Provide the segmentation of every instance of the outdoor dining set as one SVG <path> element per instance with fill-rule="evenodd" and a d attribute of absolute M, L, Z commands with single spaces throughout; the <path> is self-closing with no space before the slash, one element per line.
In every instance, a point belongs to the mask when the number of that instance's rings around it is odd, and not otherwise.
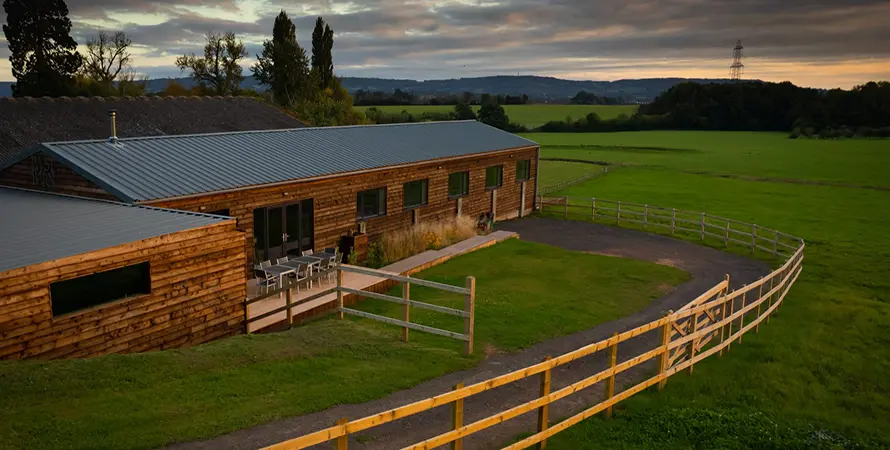
<path fill-rule="evenodd" d="M 261 262 L 254 267 L 258 286 L 269 287 L 283 287 L 286 281 L 293 283 L 299 292 L 299 284 L 308 280 L 308 287 L 312 288 L 314 274 L 330 271 L 336 264 L 340 256 L 338 248 L 326 248 L 321 253 L 310 249 L 302 252 L 302 256 L 287 256 L 276 259 L 274 263 L 269 260 Z"/>

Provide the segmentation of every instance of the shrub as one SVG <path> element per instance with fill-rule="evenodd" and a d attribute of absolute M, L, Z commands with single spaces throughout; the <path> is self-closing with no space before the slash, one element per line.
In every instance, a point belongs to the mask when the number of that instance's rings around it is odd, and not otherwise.
<path fill-rule="evenodd" d="M 379 242 L 374 242 L 369 245 L 368 249 L 367 258 L 367 266 L 373 268 L 378 268 L 383 267 L 386 263 L 386 259 L 384 250 L 383 245 Z"/>
<path fill-rule="evenodd" d="M 463 216 L 452 219 L 440 221 L 422 223 L 418 226 L 390 233 L 386 233 L 381 241 L 385 256 L 386 262 L 395 262 L 425 251 L 439 249 L 466 239 L 476 235 L 476 223 L 472 218 Z"/>
<path fill-rule="evenodd" d="M 801 131 L 799 128 L 795 128 L 791 133 L 789 136 L 790 139 L 798 139 L 801 135 Z"/>
<path fill-rule="evenodd" d="M 352 247 L 348 255 L 347 256 L 347 260 L 348 264 L 353 265 L 357 265 L 358 263 L 358 254 L 354 247 Z"/>

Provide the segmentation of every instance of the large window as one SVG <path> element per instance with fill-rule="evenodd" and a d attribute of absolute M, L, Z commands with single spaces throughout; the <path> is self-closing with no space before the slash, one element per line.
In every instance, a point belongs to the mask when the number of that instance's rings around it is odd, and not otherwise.
<path fill-rule="evenodd" d="M 518 160 L 516 166 L 516 180 L 521 181 L 530 180 L 530 160 Z"/>
<path fill-rule="evenodd" d="M 386 188 L 378 188 L 359 192 L 357 196 L 357 218 L 364 219 L 384 215 L 386 214 Z"/>
<path fill-rule="evenodd" d="M 494 189 L 502 185 L 503 177 L 503 166 L 499 165 L 497 166 L 493 166 L 486 168 L 486 189 Z"/>
<path fill-rule="evenodd" d="M 151 293 L 151 287 L 149 262 L 142 263 L 53 283 L 50 286 L 52 313 L 54 317 L 60 316 L 129 297 Z"/>
<path fill-rule="evenodd" d="M 469 191 L 469 172 L 457 172 L 449 175 L 448 194 L 449 198 L 454 198 L 467 195 Z"/>
<path fill-rule="evenodd" d="M 427 204 L 428 200 L 427 198 L 428 194 L 428 180 L 426 179 L 408 182 L 403 185 L 404 195 L 404 199 L 403 204 L 404 208 L 411 208 Z"/>

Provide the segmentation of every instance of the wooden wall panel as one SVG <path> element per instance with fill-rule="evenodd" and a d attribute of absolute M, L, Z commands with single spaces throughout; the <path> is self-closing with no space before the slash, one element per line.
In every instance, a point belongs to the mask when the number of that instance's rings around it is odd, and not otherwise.
<path fill-rule="evenodd" d="M 188 346 L 241 332 L 246 294 L 245 259 L 245 234 L 237 230 L 233 221 L 222 223 L 131 243 L 0 273 L 0 358 L 12 359 L 35 357 L 44 359 L 93 356 L 112 353 L 126 353 Z M 52 318 L 49 287 L 53 282 L 130 265 L 145 261 L 150 263 L 151 294 L 97 306 L 91 309 L 56 318 Z"/>
<path fill-rule="evenodd" d="M 410 167 L 385 169 L 359 174 L 347 175 L 320 180 L 297 182 L 187 198 L 146 202 L 150 205 L 175 209 L 203 212 L 225 209 L 229 209 L 231 215 L 237 218 L 238 228 L 246 233 L 247 272 L 251 274 L 254 262 L 253 209 L 291 203 L 310 198 L 314 199 L 314 244 L 317 249 L 336 245 L 342 235 L 357 229 L 356 198 L 359 191 L 382 187 L 387 187 L 387 211 L 385 216 L 369 219 L 367 227 L 371 240 L 376 240 L 384 233 L 411 226 L 413 212 L 403 208 L 403 183 L 414 180 L 428 179 L 428 204 L 418 208 L 421 220 L 439 220 L 455 216 L 457 201 L 447 197 L 448 175 L 454 172 L 470 171 L 470 183 L 469 194 L 463 198 L 462 214 L 474 218 L 491 211 L 491 191 L 485 189 L 485 168 L 494 165 L 504 165 L 503 184 L 497 191 L 497 217 L 501 219 L 517 217 L 519 212 L 521 185 L 515 179 L 517 160 L 529 159 L 531 179 L 526 182 L 526 214 L 532 211 L 538 152 L 537 147 L 428 163 Z"/>
<path fill-rule="evenodd" d="M 110 200 L 119 200 L 110 194 L 94 183 L 78 174 L 71 169 L 52 159 L 39 155 L 33 155 L 5 169 L 0 172 L 0 185 L 24 188 Z M 48 177 L 35 177 L 35 166 L 44 160 L 48 170 L 52 174 Z"/>

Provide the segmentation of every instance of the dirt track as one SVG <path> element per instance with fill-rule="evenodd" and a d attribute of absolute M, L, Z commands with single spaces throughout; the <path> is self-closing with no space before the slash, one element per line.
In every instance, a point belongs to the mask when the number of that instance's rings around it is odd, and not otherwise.
<path fill-rule="evenodd" d="M 282 420 L 231 433 L 209 440 L 172 445 L 172 449 L 252 449 L 275 443 L 332 425 L 339 417 L 357 418 L 383 411 L 450 390 L 457 383 L 471 384 L 539 362 L 547 355 L 559 355 L 660 317 L 663 311 L 678 308 L 723 279 L 726 273 L 731 274 L 732 287 L 736 288 L 769 273 L 770 269 L 767 264 L 702 246 L 644 232 L 588 223 L 537 218 L 528 218 L 499 224 L 498 229 L 518 232 L 522 239 L 561 247 L 571 250 L 592 252 L 672 265 L 690 273 L 692 278 L 636 314 L 577 333 L 541 343 L 521 352 L 493 356 L 472 369 L 443 376 L 377 400 L 355 405 L 341 405 L 315 413 Z M 349 447 L 353 449 L 382 449 L 399 448 L 448 431 L 451 423 L 450 408 L 445 406 L 390 423 L 358 434 L 350 439 Z M 539 386 L 537 376 L 465 399 L 464 424 L 468 424 L 537 397 Z M 465 438 L 464 449 L 498 448 L 521 433 L 530 432 L 535 428 L 536 414 L 532 412 Z M 605 365 L 605 354 L 602 352 L 560 367 L 552 373 L 553 391 L 601 370 Z M 603 399 L 599 385 L 553 404 L 550 415 L 552 423 Z M 619 345 L 619 361 L 651 348 L 658 339 L 657 332 L 650 332 Z M 642 365 L 616 380 L 619 386 L 643 377 L 653 367 Z M 330 448 L 332 444 L 327 442 L 317 448 Z"/>

